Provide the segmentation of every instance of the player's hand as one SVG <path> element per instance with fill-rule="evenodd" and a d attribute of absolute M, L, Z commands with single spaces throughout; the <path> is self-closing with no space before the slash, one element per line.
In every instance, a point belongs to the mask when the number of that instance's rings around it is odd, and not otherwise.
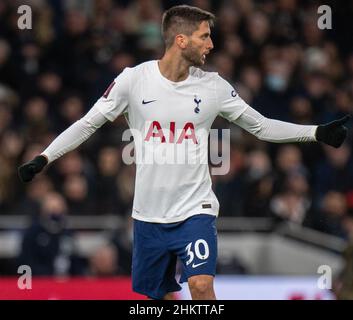
<path fill-rule="evenodd" d="M 45 166 L 48 162 L 47 158 L 42 155 L 38 155 L 40 156 L 37 156 L 32 160 L 22 165 L 18 168 L 18 173 L 20 178 L 22 182 L 28 182 L 32 180 L 36 174 L 40 172 Z"/>
<path fill-rule="evenodd" d="M 329 123 L 321 125 L 318 126 L 315 134 L 317 142 L 318 141 L 320 141 L 325 143 L 336 148 L 340 147 L 344 141 L 347 135 L 347 129 L 344 125 L 351 117 L 351 115 L 346 115 L 346 116 L 338 120 L 333 121 Z"/>

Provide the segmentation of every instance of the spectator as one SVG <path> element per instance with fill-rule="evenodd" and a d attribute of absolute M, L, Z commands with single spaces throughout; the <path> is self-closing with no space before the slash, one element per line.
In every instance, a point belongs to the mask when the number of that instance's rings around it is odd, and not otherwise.
<path fill-rule="evenodd" d="M 244 215 L 248 217 L 271 217 L 270 206 L 270 202 L 273 192 L 274 178 L 273 180 L 271 161 L 267 154 L 261 150 L 255 150 L 250 153 L 248 157 L 247 182 L 244 204 Z"/>
<path fill-rule="evenodd" d="M 316 215 L 313 219 L 311 226 L 314 228 L 326 233 L 348 240 L 349 235 L 345 229 L 343 223 L 348 213 L 346 200 L 344 194 L 336 191 L 331 190 L 325 194 L 322 200 L 321 205 L 316 213 Z"/>
<path fill-rule="evenodd" d="M 307 170 L 302 160 L 302 155 L 300 150 L 298 146 L 290 145 L 279 146 L 276 157 L 276 168 L 274 192 L 277 193 L 284 189 L 284 185 L 286 180 L 291 173 L 302 172 L 303 174 L 307 174 Z"/>
<path fill-rule="evenodd" d="M 286 176 L 283 187 L 283 191 L 281 191 L 271 199 L 270 208 L 277 220 L 282 221 L 288 221 L 293 222 L 299 224 L 305 224 L 305 220 L 309 218 L 312 203 L 310 197 L 308 181 L 303 173 L 299 171 L 298 172 L 292 171 Z"/>
<path fill-rule="evenodd" d="M 67 201 L 68 212 L 72 215 L 96 214 L 94 207 L 88 193 L 88 186 L 87 181 L 85 177 L 81 175 L 69 175 L 65 180 L 63 184 L 63 193 Z"/>
<path fill-rule="evenodd" d="M 121 157 L 118 149 L 113 147 L 106 147 L 101 149 L 98 156 L 98 176 L 96 182 L 96 188 L 97 188 L 95 193 L 99 204 L 97 207 L 97 213 L 102 214 L 116 214 L 125 215 L 125 209 L 120 198 L 119 188 L 118 187 L 117 178 L 121 165 Z"/>
<path fill-rule="evenodd" d="M 118 253 L 119 257 L 118 265 L 120 273 L 126 275 L 131 275 L 132 256 L 133 240 L 133 227 L 132 218 L 129 216 L 127 216 L 124 221 L 123 227 L 115 232 L 115 233 L 111 240 L 112 245 L 114 245 Z"/>
<path fill-rule="evenodd" d="M 31 225 L 24 233 L 20 253 L 18 258 L 19 264 L 30 265 L 33 275 L 37 276 L 52 275 L 60 276 L 70 274 L 71 260 L 74 254 L 73 240 L 66 228 L 66 219 L 67 207 L 64 198 L 56 192 L 47 192 L 42 198 L 40 210 L 39 214 L 32 221 Z"/>
<path fill-rule="evenodd" d="M 344 266 L 339 275 L 334 282 L 333 290 L 338 300 L 353 300 L 353 246 L 351 242 L 345 250 L 343 255 L 344 261 Z"/>
<path fill-rule="evenodd" d="M 318 197 L 319 201 L 328 191 L 333 190 L 339 191 L 347 194 L 347 195 L 351 193 L 353 189 L 353 171 L 351 150 L 347 144 L 343 144 L 340 149 L 326 148 L 324 147 L 325 154 L 326 156 L 324 160 L 317 165 L 315 175 L 315 186 L 316 196 Z"/>
<path fill-rule="evenodd" d="M 118 264 L 119 256 L 117 251 L 114 246 L 110 245 L 104 245 L 96 250 L 89 258 L 89 275 L 95 277 L 107 277 L 116 276 L 119 272 Z"/>

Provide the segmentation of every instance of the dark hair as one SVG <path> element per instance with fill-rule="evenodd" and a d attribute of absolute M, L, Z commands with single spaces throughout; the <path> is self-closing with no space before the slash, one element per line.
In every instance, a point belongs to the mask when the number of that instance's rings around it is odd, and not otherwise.
<path fill-rule="evenodd" d="M 176 35 L 182 33 L 189 36 L 196 30 L 197 30 L 201 22 L 208 21 L 211 27 L 214 25 L 215 17 L 212 13 L 206 11 L 199 8 L 186 5 L 178 5 L 171 8 L 164 12 L 162 20 L 162 33 L 167 49 L 174 43 L 174 39 Z"/>

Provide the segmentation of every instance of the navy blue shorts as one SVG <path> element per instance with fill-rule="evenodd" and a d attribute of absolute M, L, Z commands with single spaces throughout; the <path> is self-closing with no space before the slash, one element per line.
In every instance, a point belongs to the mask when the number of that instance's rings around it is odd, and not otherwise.
<path fill-rule="evenodd" d="M 167 293 L 182 290 L 175 278 L 177 257 L 182 262 L 182 274 L 179 282 L 185 282 L 190 276 L 197 275 L 215 275 L 216 270 L 217 248 L 217 233 L 215 223 L 216 217 L 205 214 L 201 214 L 193 216 L 182 222 L 164 224 L 160 223 L 152 223 L 134 220 L 134 245 L 133 250 L 132 273 L 133 290 L 154 299 L 162 299 Z"/>

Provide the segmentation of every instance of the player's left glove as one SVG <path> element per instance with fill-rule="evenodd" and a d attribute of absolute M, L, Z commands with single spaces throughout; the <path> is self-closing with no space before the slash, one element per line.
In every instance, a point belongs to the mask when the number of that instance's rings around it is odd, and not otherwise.
<path fill-rule="evenodd" d="M 344 125 L 351 117 L 351 115 L 346 115 L 346 116 L 338 120 L 333 121 L 329 123 L 321 125 L 318 126 L 315 134 L 317 142 L 318 141 L 323 142 L 327 144 L 336 148 L 340 147 L 344 141 L 347 135 L 347 129 Z"/>

